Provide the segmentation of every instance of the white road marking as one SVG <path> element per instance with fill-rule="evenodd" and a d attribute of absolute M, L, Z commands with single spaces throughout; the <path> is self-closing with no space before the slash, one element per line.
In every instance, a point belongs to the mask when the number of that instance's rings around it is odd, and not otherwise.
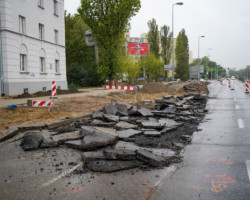
<path fill-rule="evenodd" d="M 250 182 L 250 160 L 247 160 L 246 163 L 248 174 L 249 180 Z"/>
<path fill-rule="evenodd" d="M 238 119 L 238 125 L 240 129 L 243 129 L 244 128 L 244 124 L 242 119 Z"/>
<path fill-rule="evenodd" d="M 235 97 L 234 100 L 235 101 L 238 99 Z"/>
<path fill-rule="evenodd" d="M 57 181 L 63 177 L 69 174 L 78 168 L 81 164 L 79 164 L 77 165 L 72 168 L 65 171 L 58 176 L 45 183 L 40 186 L 42 187 L 46 187 Z"/>
<path fill-rule="evenodd" d="M 237 110 L 241 108 L 239 107 L 241 106 L 237 105 L 235 106 Z"/>

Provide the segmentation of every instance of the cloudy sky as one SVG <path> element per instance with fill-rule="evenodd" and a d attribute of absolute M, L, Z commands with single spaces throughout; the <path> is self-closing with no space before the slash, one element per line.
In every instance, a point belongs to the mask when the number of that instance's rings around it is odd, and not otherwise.
<path fill-rule="evenodd" d="M 250 65 L 250 0 L 179 0 L 185 4 L 184 5 L 174 7 L 174 26 L 175 37 L 177 36 L 179 31 L 184 28 L 189 39 L 189 46 L 194 58 L 198 57 L 198 37 L 204 34 L 205 38 L 200 39 L 200 57 L 210 55 L 210 58 L 226 68 L 243 68 L 247 65 Z M 148 28 L 147 23 L 150 19 L 155 18 L 159 27 L 166 25 L 172 27 L 172 4 L 180 1 L 172 0 L 141 0 L 142 6 L 140 11 L 131 21 L 131 28 L 130 35 L 133 37 L 138 37 L 143 33 L 148 32 Z M 71 13 L 75 13 L 77 8 L 80 6 L 80 0 L 65 0 L 65 9 Z"/>

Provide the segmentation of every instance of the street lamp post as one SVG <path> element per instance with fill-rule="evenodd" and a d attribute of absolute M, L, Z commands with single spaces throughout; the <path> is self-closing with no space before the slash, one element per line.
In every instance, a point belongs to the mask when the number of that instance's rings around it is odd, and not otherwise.
<path fill-rule="evenodd" d="M 198 82 L 200 82 L 200 66 L 199 68 L 200 62 L 200 38 L 205 38 L 205 36 L 199 36 L 198 39 Z"/>
<path fill-rule="evenodd" d="M 174 64 L 174 49 L 175 51 L 174 44 L 174 6 L 177 5 L 181 5 L 179 6 L 183 5 L 183 2 L 177 2 L 179 3 L 172 4 L 172 62 L 173 68 L 172 73 L 173 85 L 174 83 L 174 75 L 175 71 L 174 66 L 175 62 Z"/>
<path fill-rule="evenodd" d="M 208 48 L 207 53 L 207 79 L 209 79 L 209 65 L 208 67 L 209 62 L 210 54 L 209 56 L 209 51 L 213 50 L 211 49 L 213 48 Z"/>

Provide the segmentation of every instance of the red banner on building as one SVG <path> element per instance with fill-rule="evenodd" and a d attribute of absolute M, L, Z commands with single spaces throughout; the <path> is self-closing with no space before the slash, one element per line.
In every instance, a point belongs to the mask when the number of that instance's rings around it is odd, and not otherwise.
<path fill-rule="evenodd" d="M 137 43 L 129 43 L 127 44 L 128 54 L 137 55 L 148 55 L 148 53 L 149 45 L 147 43 L 143 44 Z"/>

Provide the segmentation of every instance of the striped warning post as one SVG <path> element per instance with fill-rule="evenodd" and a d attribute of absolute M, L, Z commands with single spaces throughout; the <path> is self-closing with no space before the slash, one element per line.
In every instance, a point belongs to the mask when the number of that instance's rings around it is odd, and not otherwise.
<path fill-rule="evenodd" d="M 245 85 L 246 87 L 245 93 L 249 93 L 249 81 L 247 80 Z"/>
<path fill-rule="evenodd" d="M 137 91 L 137 87 L 125 86 L 112 86 L 106 85 L 105 84 L 104 89 L 109 89 L 124 90 Z"/>
<path fill-rule="evenodd" d="M 55 97 L 56 97 L 56 82 L 54 81 L 52 81 L 52 98 Z"/>
<path fill-rule="evenodd" d="M 52 104 L 51 101 L 32 101 L 32 107 L 51 107 Z"/>
<path fill-rule="evenodd" d="M 231 82 L 229 78 L 228 83 L 228 87 L 231 88 Z"/>

